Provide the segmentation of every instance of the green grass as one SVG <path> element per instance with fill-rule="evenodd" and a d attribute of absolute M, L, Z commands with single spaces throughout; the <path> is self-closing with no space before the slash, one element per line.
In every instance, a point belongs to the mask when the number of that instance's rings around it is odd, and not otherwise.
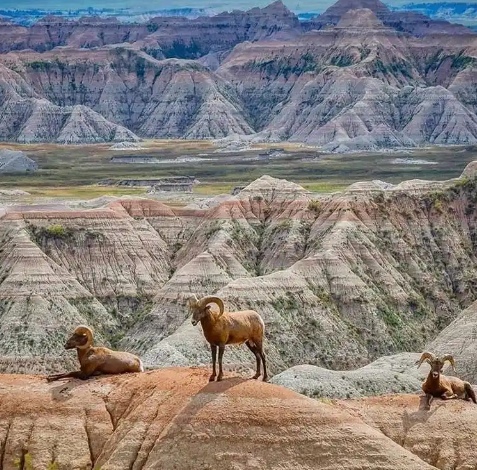
<path fill-rule="evenodd" d="M 145 188 L 133 188 L 119 187 L 103 186 L 89 185 L 87 186 L 53 187 L 24 187 L 23 189 L 28 192 L 34 197 L 46 197 L 68 199 L 83 199 L 100 197 L 105 195 L 118 196 L 130 195 L 143 196 L 147 193 Z"/>
<path fill-rule="evenodd" d="M 295 182 L 314 192 L 336 192 L 357 181 L 378 179 L 393 183 L 411 179 L 443 180 L 459 176 L 468 162 L 477 160 L 477 147 L 425 148 L 414 151 L 410 154 L 397 153 L 336 155 L 321 155 L 319 150 L 286 144 L 281 145 L 288 150 L 287 157 L 267 161 L 245 160 L 260 153 L 260 149 L 232 154 L 226 153 L 215 153 L 212 144 L 207 142 L 167 141 L 152 141 L 144 143 L 150 148 L 137 152 L 108 150 L 109 145 L 71 146 L 6 144 L 5 147 L 23 150 L 39 163 L 39 170 L 34 175 L 1 175 L 0 188 L 21 188 L 31 193 L 33 197 L 90 198 L 106 195 L 144 195 L 146 189 L 97 185 L 101 180 L 110 179 L 114 181 L 131 178 L 154 178 L 189 175 L 195 176 L 201 183 L 194 188 L 195 194 L 208 195 L 228 193 L 236 186 L 244 186 L 265 174 Z M 113 155 L 147 155 L 165 161 L 184 155 L 217 159 L 195 163 L 131 164 L 114 164 L 109 161 Z M 393 164 L 392 160 L 399 157 L 422 159 L 437 162 L 437 165 L 417 165 Z"/>

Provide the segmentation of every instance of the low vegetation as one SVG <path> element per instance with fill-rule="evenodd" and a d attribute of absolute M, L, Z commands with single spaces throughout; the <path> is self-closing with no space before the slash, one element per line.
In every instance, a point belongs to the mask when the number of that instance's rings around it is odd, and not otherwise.
<path fill-rule="evenodd" d="M 395 183 L 415 178 L 424 179 L 443 180 L 459 176 L 466 164 L 477 159 L 477 146 L 468 146 L 457 152 L 453 149 L 440 148 L 416 150 L 411 156 L 396 154 L 396 158 L 403 157 L 435 161 L 435 165 L 416 165 L 396 164 L 388 154 L 321 155 L 318 149 L 297 147 L 290 144 L 284 144 L 288 153 L 285 157 L 267 162 L 266 169 L 261 161 L 247 160 L 243 158 L 258 154 L 261 150 L 255 149 L 244 152 L 221 154 L 212 154 L 215 150 L 212 143 L 191 141 L 151 141 L 144 144 L 149 149 L 138 151 L 137 155 L 146 155 L 169 161 L 181 155 L 189 155 L 195 157 L 209 153 L 220 158 L 196 163 L 166 163 L 158 165 L 144 164 L 111 164 L 110 157 L 117 154 L 106 145 L 73 146 L 65 153 L 65 147 L 56 145 L 9 145 L 12 149 L 24 151 L 39 164 L 39 170 L 32 176 L 4 175 L 0 183 L 0 188 L 21 188 L 31 194 L 30 201 L 40 197 L 76 198 L 92 198 L 104 195 L 145 195 L 145 188 L 137 188 L 96 185 L 102 180 L 110 179 L 116 181 L 127 178 L 155 178 L 192 174 L 201 182 L 193 188 L 197 195 L 212 195 L 230 193 L 234 187 L 247 184 L 265 173 L 278 178 L 285 178 L 300 184 L 307 190 L 326 193 L 336 192 L 357 181 L 377 179 Z"/>

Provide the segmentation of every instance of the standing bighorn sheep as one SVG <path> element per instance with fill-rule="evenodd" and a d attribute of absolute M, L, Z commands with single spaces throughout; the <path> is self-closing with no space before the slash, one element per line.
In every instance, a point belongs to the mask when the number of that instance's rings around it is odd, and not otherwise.
<path fill-rule="evenodd" d="M 192 323 L 195 327 L 200 321 L 206 339 L 211 347 L 213 370 L 208 381 L 214 381 L 216 377 L 216 361 L 218 348 L 219 373 L 216 381 L 221 381 L 223 377 L 222 361 L 225 345 L 245 343 L 256 357 L 256 373 L 252 378 L 257 379 L 261 374 L 261 362 L 263 366 L 263 381 L 268 381 L 265 357 L 263 350 L 264 322 L 258 313 L 252 310 L 233 312 L 225 312 L 224 302 L 219 297 L 209 296 L 199 299 L 194 295 L 188 302 L 192 314 Z M 209 304 L 214 302 L 219 308 L 219 313 L 212 311 Z"/>
<path fill-rule="evenodd" d="M 76 349 L 81 370 L 68 373 L 51 375 L 47 377 L 47 381 L 52 381 L 70 377 L 83 379 L 84 380 L 93 375 L 108 374 L 118 374 L 130 372 L 143 372 L 144 370 L 141 360 L 136 356 L 130 353 L 114 351 L 104 347 L 93 347 L 93 334 L 91 329 L 85 326 L 78 326 L 72 335 L 65 344 L 65 349 Z"/>
<path fill-rule="evenodd" d="M 449 361 L 455 372 L 455 362 L 452 355 L 445 355 L 440 358 L 429 352 L 424 352 L 418 362 L 418 369 L 426 361 L 431 367 L 428 376 L 422 385 L 422 389 L 426 395 L 427 400 L 426 405 L 426 409 L 430 409 L 430 405 L 434 397 L 439 397 L 445 400 L 461 398 L 468 401 L 471 400 L 477 404 L 476 396 L 471 384 L 456 377 L 440 375 L 446 361 Z"/>

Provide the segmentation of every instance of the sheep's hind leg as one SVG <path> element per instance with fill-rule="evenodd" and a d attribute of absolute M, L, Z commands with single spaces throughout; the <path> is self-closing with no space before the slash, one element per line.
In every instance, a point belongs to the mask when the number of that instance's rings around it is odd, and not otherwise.
<path fill-rule="evenodd" d="M 220 343 L 219 348 L 218 360 L 219 366 L 219 373 L 217 379 L 217 381 L 221 381 L 223 377 L 223 369 L 222 362 L 223 356 L 225 349 L 225 345 Z"/>
<path fill-rule="evenodd" d="M 261 379 L 265 382 L 267 382 L 268 378 L 266 364 L 265 354 L 263 350 L 263 345 L 260 341 L 260 343 L 255 343 L 256 348 L 261 358 L 263 366 L 264 373 L 263 374 L 263 379 Z"/>
<path fill-rule="evenodd" d="M 256 360 L 256 372 L 252 379 L 257 379 L 260 377 L 261 373 L 261 367 L 260 356 L 258 351 L 254 345 L 253 347 L 249 340 L 245 344 L 252 352 L 255 356 Z"/>
<path fill-rule="evenodd" d="M 441 395 L 441 399 L 446 400 L 457 399 L 458 397 L 455 393 L 448 391 L 445 392 L 445 393 Z"/>
<path fill-rule="evenodd" d="M 215 345 L 211 345 L 212 361 L 212 374 L 209 379 L 209 382 L 211 382 L 215 380 L 216 376 L 216 366 L 217 350 L 217 346 Z"/>

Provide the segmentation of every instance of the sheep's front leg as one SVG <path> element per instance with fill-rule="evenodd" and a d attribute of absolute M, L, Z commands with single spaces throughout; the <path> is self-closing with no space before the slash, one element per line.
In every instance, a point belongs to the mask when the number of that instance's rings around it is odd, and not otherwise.
<path fill-rule="evenodd" d="M 222 362 L 223 356 L 225 349 L 225 344 L 221 343 L 219 345 L 219 353 L 218 357 L 219 367 L 219 373 L 217 379 L 217 381 L 221 381 L 223 377 L 223 371 Z"/>
<path fill-rule="evenodd" d="M 84 375 L 82 371 L 75 371 L 73 372 L 66 373 L 60 374 L 56 374 L 47 376 L 47 381 L 50 382 L 63 379 L 66 378 L 74 378 L 85 379 L 88 377 Z"/>
<path fill-rule="evenodd" d="M 426 410 L 430 410 L 430 407 L 434 397 L 430 394 L 426 394 L 426 400 L 424 408 Z"/>
<path fill-rule="evenodd" d="M 216 366 L 217 350 L 217 346 L 215 345 L 211 345 L 212 361 L 212 374 L 209 379 L 209 382 L 211 382 L 215 380 L 216 376 Z"/>

